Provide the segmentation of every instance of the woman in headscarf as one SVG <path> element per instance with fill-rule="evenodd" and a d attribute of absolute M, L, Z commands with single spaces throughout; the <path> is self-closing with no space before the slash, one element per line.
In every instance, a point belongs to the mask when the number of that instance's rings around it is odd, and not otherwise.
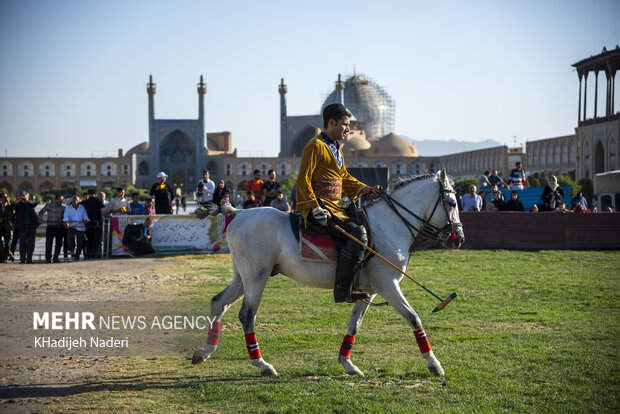
<path fill-rule="evenodd" d="M 541 199 L 542 199 L 542 211 L 554 211 L 558 207 L 560 202 L 564 196 L 564 192 L 558 184 L 555 176 L 550 176 L 548 184 L 544 188 Z"/>
<path fill-rule="evenodd" d="M 229 191 L 226 187 L 225 181 L 224 180 L 220 180 L 217 187 L 216 188 L 213 195 L 213 203 L 217 206 L 219 206 L 224 192 L 229 192 Z"/>

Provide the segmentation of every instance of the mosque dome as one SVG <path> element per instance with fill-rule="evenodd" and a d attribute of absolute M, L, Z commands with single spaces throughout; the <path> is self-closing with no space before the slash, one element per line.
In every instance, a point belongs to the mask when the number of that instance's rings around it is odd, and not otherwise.
<path fill-rule="evenodd" d="M 129 150 L 127 152 L 125 156 L 131 157 L 133 154 L 140 155 L 148 155 L 149 153 L 149 145 L 148 141 L 145 141 L 133 147 Z"/>
<path fill-rule="evenodd" d="M 390 133 L 372 144 L 370 152 L 372 155 L 389 156 L 395 156 L 418 157 L 419 155 L 417 150 L 411 142 L 396 134 Z"/>
<path fill-rule="evenodd" d="M 384 89 L 363 75 L 359 74 L 355 74 L 347 79 L 344 83 L 344 105 L 357 119 L 358 123 L 357 128 L 365 131 L 369 141 L 373 141 L 393 131 L 394 117 L 394 105 L 391 97 Z M 327 105 L 340 102 L 340 91 L 334 90 L 326 99 L 320 111 Z"/>
<path fill-rule="evenodd" d="M 363 135 L 356 135 L 344 141 L 343 140 L 342 149 L 343 151 L 348 152 L 362 150 L 366 150 L 372 147 L 370 143 Z"/>

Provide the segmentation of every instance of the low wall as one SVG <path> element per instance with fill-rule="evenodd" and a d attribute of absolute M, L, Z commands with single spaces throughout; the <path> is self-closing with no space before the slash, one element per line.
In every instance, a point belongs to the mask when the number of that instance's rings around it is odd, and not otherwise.
<path fill-rule="evenodd" d="M 517 212 L 459 212 L 465 235 L 465 242 L 461 248 L 470 249 L 620 249 L 620 213 L 568 213 L 546 212 L 531 213 Z"/>
<path fill-rule="evenodd" d="M 205 253 L 228 252 L 225 234 L 226 218 L 221 215 L 200 219 L 192 215 L 155 215 L 151 216 L 121 215 L 111 217 L 111 246 L 110 255 L 115 256 L 122 256 L 130 253 L 128 248 L 122 244 L 124 230 L 129 223 L 142 223 L 146 217 L 152 217 L 153 225 L 150 232 L 154 251 L 162 253 L 170 253 L 174 252 L 183 253 L 201 252 Z"/>

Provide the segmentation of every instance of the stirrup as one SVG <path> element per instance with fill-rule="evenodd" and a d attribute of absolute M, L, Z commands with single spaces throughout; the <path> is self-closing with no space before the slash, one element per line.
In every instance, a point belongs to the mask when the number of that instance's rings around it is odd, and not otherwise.
<path fill-rule="evenodd" d="M 346 303 L 354 303 L 359 300 L 368 300 L 370 299 L 370 295 L 368 293 L 364 292 L 353 292 L 353 287 L 351 286 L 349 290 L 349 292 L 345 300 Z"/>

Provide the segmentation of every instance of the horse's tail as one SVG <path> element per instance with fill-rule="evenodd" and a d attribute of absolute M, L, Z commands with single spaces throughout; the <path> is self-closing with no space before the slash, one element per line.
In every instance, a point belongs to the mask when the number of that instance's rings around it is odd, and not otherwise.
<path fill-rule="evenodd" d="M 224 203 L 221 207 L 220 205 L 220 212 L 225 215 L 230 215 L 235 216 L 238 211 L 232 204 L 228 203 Z"/>
<path fill-rule="evenodd" d="M 197 207 L 194 213 L 198 218 L 203 219 L 210 216 L 216 216 L 220 213 L 227 215 L 235 215 L 238 210 L 234 208 L 231 204 L 227 203 L 219 207 L 213 203 L 206 203 L 198 207 Z"/>

